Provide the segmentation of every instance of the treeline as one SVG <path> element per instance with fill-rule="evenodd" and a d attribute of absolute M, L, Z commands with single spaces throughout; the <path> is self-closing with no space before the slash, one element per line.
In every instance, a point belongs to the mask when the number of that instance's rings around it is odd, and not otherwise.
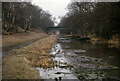
<path fill-rule="evenodd" d="M 81 35 L 85 36 L 86 35 L 88 36 L 93 35 L 97 37 L 101 37 L 100 38 L 108 40 L 114 36 L 118 36 L 116 37 L 120 39 L 120 2 L 109 3 L 107 2 L 100 2 L 94 3 L 95 2 L 90 3 L 86 2 L 79 3 L 81 2 L 74 2 L 70 4 L 69 3 L 68 8 L 69 12 L 62 18 L 60 23 L 59 26 L 63 26 L 65 28 L 63 32 L 65 34 L 70 34 Z"/>
<path fill-rule="evenodd" d="M 51 18 L 51 15 L 49 14 L 50 13 L 43 10 L 39 7 L 30 3 L 31 2 L 3 2 L 2 5 L 2 28 L 8 32 L 15 30 L 17 32 L 19 27 L 20 28 L 21 28 L 25 30 L 26 31 L 27 31 L 31 28 L 40 28 L 44 30 L 45 32 L 46 30 L 45 26 L 46 27 L 49 26 L 53 26 L 54 24 Z"/>

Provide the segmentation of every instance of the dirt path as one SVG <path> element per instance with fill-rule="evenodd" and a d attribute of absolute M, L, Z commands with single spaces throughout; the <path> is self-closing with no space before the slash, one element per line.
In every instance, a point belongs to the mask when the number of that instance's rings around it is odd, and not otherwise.
<path fill-rule="evenodd" d="M 42 36 L 42 37 L 32 40 L 26 43 L 21 44 L 13 46 L 3 46 L 2 49 L 3 49 L 2 52 L 2 57 L 6 56 L 6 55 L 16 49 L 18 49 L 29 45 L 41 39 L 48 37 L 49 36 Z"/>

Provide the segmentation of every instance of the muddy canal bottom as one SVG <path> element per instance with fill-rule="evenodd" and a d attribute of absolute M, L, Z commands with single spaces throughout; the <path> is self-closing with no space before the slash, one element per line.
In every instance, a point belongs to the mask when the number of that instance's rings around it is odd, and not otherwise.
<path fill-rule="evenodd" d="M 88 79 L 101 80 L 110 78 L 115 79 L 120 79 L 120 73 L 119 64 L 120 66 L 119 59 L 120 58 L 119 51 L 117 50 L 112 48 L 108 48 L 104 46 L 97 45 L 93 45 L 89 42 L 81 41 L 72 40 L 68 38 L 64 37 L 58 37 L 58 40 L 56 44 L 54 45 L 53 46 L 51 50 L 51 55 L 55 55 L 54 59 L 56 62 L 55 67 L 46 69 L 41 68 L 37 68 L 38 72 L 39 70 L 40 76 L 44 79 L 53 79 L 61 77 L 63 79 L 78 79 L 76 80 Z"/>

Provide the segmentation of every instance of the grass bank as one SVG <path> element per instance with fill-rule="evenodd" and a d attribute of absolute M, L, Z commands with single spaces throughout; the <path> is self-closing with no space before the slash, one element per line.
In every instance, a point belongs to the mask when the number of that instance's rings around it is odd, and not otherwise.
<path fill-rule="evenodd" d="M 71 39 L 84 40 L 82 39 L 87 40 L 88 37 L 90 41 L 92 44 L 103 44 L 108 45 L 109 48 L 115 48 L 113 47 L 120 49 L 120 38 L 119 40 L 118 36 L 114 36 L 110 39 L 109 40 L 105 40 L 104 38 L 99 37 L 95 37 L 91 35 L 86 36 L 78 35 L 63 35 L 65 36 L 73 38 Z"/>
<path fill-rule="evenodd" d="M 13 51 L 9 54 L 3 58 L 3 63 L 2 67 L 3 79 L 17 79 L 15 78 L 20 79 L 40 79 L 39 73 L 36 71 L 35 67 L 41 67 L 46 68 L 54 66 L 54 62 L 51 58 L 52 56 L 47 53 L 50 51 L 51 47 L 52 44 L 55 43 L 56 39 L 56 36 L 55 35 L 51 35 L 51 36 L 38 40 L 38 41 L 31 44 L 22 48 L 18 49 L 17 49 Z"/>
<path fill-rule="evenodd" d="M 120 49 L 120 40 L 116 39 L 104 40 L 106 39 L 96 38 L 91 38 L 91 43 L 94 44 L 104 44 L 108 45 L 109 48 L 115 48 L 113 47 Z"/>
<path fill-rule="evenodd" d="M 2 35 L 2 42 L 3 52 L 5 49 L 5 51 L 9 49 L 9 48 L 13 48 L 14 47 L 28 42 L 39 38 L 45 36 L 47 36 L 47 34 L 43 33 L 29 32 L 31 31 L 27 32 L 17 33 L 10 35 Z"/>

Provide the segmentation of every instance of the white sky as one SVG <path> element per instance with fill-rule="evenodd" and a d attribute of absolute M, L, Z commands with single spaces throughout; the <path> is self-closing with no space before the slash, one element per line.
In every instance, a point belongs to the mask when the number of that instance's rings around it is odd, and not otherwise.
<path fill-rule="evenodd" d="M 70 2 L 70 0 L 32 0 L 32 3 L 37 5 L 41 7 L 43 10 L 48 11 L 49 11 L 53 18 L 54 16 L 56 18 L 56 22 L 55 25 L 57 25 L 60 21 L 59 17 L 61 17 L 65 15 L 68 11 L 65 9 Z"/>

